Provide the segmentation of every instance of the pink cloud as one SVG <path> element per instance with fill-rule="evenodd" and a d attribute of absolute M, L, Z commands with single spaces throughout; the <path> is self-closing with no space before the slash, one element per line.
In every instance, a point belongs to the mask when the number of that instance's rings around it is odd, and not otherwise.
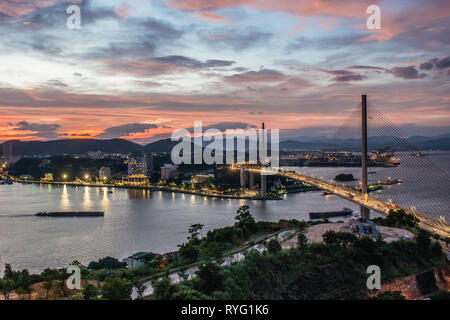
<path fill-rule="evenodd" d="M 225 17 L 223 17 L 210 12 L 206 12 L 200 11 L 196 14 L 202 18 L 215 21 L 220 21 L 229 20 Z"/>
<path fill-rule="evenodd" d="M 130 16 L 130 9 L 128 5 L 129 4 L 123 3 L 115 7 L 114 11 L 115 13 L 119 18 L 126 19 Z"/>

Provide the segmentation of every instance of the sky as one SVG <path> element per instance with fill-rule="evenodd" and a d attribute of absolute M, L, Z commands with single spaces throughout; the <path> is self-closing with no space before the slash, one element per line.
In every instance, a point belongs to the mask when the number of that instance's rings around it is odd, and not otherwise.
<path fill-rule="evenodd" d="M 203 121 L 203 126 L 222 129 L 259 127 L 263 120 L 268 128 L 279 129 L 282 137 L 327 135 L 340 126 L 358 105 L 362 94 L 367 94 L 369 102 L 410 135 L 438 135 L 450 132 L 450 3 L 445 0 L 400 0 L 384 1 L 368 0 L 156 0 L 1 0 L 0 8 L 0 140 L 47 140 L 77 138 L 124 138 L 142 144 L 168 137 L 175 129 L 192 127 L 195 121 Z M 379 5 L 381 12 L 381 29 L 368 30 L 366 21 L 369 16 L 366 11 L 370 5 Z M 70 5 L 78 5 L 81 13 L 81 29 L 69 29 L 66 22 L 70 15 L 66 11 Z"/>

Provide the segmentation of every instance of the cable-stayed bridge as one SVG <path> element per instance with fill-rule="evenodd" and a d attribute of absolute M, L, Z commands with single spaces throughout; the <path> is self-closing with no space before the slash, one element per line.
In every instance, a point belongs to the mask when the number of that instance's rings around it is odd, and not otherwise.
<path fill-rule="evenodd" d="M 334 168 L 326 167 L 305 168 L 301 167 L 271 167 L 267 165 L 245 163 L 241 164 L 235 164 L 235 168 L 241 170 L 241 184 L 245 183 L 245 172 L 250 173 L 250 185 L 254 185 L 254 176 L 265 170 L 270 170 L 272 174 L 303 182 L 343 198 L 359 205 L 361 209 L 361 218 L 370 219 L 370 210 L 387 215 L 391 209 L 402 209 L 406 212 L 415 216 L 419 219 L 421 227 L 443 238 L 450 238 L 450 227 L 447 222 L 450 217 L 450 180 L 447 174 L 425 155 L 418 150 L 406 139 L 406 135 L 393 123 L 371 105 L 367 105 L 367 96 L 363 95 L 361 103 L 342 126 L 338 129 L 330 144 L 332 150 L 326 151 L 337 154 L 347 148 L 341 145 L 343 140 L 353 138 L 359 134 L 360 147 L 352 149 L 352 153 L 357 155 L 359 159 L 359 165 L 344 167 L 338 165 Z M 376 192 L 371 192 L 371 185 L 379 185 L 380 181 L 369 181 L 369 170 L 377 170 L 382 174 L 389 175 L 389 182 L 392 176 L 401 175 L 401 186 L 393 184 Z M 344 184 L 330 178 L 330 174 L 344 173 L 360 178 L 355 179 L 356 183 Z M 266 195 L 267 175 L 262 174 L 260 188 L 262 198 Z M 380 167 L 375 163 L 381 152 L 389 161 L 388 165 Z"/>

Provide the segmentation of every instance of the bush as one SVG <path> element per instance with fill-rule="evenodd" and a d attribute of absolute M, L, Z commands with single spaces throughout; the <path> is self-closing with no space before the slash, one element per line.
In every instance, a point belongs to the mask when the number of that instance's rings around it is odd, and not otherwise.
<path fill-rule="evenodd" d="M 387 291 L 385 292 L 380 293 L 376 296 L 371 298 L 370 300 L 405 300 L 405 298 L 402 294 L 401 291 Z"/>
<path fill-rule="evenodd" d="M 102 288 L 102 295 L 104 299 L 111 300 L 130 300 L 133 286 L 129 281 L 118 278 L 107 278 Z"/>
<path fill-rule="evenodd" d="M 276 239 L 272 239 L 268 242 L 267 246 L 267 250 L 268 248 L 269 252 L 274 253 L 281 251 L 281 249 L 282 249 L 280 244 Z"/>
<path fill-rule="evenodd" d="M 441 289 L 442 290 L 439 290 L 430 295 L 430 299 L 433 300 L 450 300 L 450 291 L 445 290 Z"/>
<path fill-rule="evenodd" d="M 124 268 L 128 265 L 125 264 L 127 263 L 121 262 L 117 259 L 112 257 L 106 257 L 101 259 L 97 262 L 93 262 L 89 263 L 88 268 L 88 269 L 95 270 L 105 269 L 112 270 L 117 269 Z"/>

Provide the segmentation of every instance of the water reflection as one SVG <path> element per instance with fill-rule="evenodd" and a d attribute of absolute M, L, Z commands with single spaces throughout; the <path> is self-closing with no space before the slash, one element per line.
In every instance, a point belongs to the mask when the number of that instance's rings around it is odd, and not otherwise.
<path fill-rule="evenodd" d="M 149 199 L 150 197 L 150 192 L 149 190 L 139 189 L 127 189 L 127 192 L 129 199 Z"/>

